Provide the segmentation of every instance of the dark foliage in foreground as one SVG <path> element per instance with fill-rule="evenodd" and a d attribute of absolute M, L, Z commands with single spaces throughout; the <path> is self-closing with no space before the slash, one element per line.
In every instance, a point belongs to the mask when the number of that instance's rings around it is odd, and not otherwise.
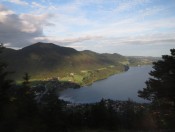
<path fill-rule="evenodd" d="M 175 49 L 171 49 L 171 55 L 163 55 L 161 60 L 158 61 L 153 63 L 153 68 L 154 70 L 150 72 L 150 75 L 153 77 L 146 81 L 146 86 L 148 86 L 141 91 L 139 91 L 139 96 L 141 97 L 152 101 L 152 113 L 154 113 L 154 116 L 157 120 L 157 122 L 161 127 L 174 128 L 175 116 Z"/>

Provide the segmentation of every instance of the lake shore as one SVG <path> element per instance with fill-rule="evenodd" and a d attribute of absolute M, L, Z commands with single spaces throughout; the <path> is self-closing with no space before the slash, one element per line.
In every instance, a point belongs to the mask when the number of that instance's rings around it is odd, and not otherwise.
<path fill-rule="evenodd" d="M 130 68 L 127 72 L 123 72 L 119 74 L 115 74 L 111 76 L 106 79 L 92 83 L 91 85 L 81 87 L 80 89 L 75 89 L 69 88 L 59 92 L 59 96 L 63 99 L 67 101 L 70 101 L 76 103 L 90 103 L 97 102 L 103 98 L 107 99 L 120 100 L 128 100 L 128 98 L 129 98 L 134 101 L 141 102 L 141 103 L 146 101 L 142 99 L 137 96 L 138 89 L 139 90 L 140 90 L 145 87 L 145 81 L 149 78 L 149 74 L 147 74 L 151 71 L 152 67 L 147 65 L 148 66 L 134 67 L 130 67 Z"/>

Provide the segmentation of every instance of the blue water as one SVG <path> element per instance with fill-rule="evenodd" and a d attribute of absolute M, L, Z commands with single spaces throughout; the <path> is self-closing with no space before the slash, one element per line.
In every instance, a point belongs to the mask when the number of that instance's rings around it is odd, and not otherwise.
<path fill-rule="evenodd" d="M 65 100 L 65 101 L 69 101 L 75 103 L 92 103 L 100 101 L 103 97 L 105 99 L 122 100 L 126 100 L 130 99 L 136 102 L 141 102 L 139 103 L 147 102 L 149 102 L 143 99 L 138 97 L 138 90 L 142 90 L 146 85 L 145 86 L 145 81 L 150 77 L 148 73 L 152 70 L 152 66 L 150 66 L 146 65 L 148 66 L 134 67 L 130 67 L 130 69 L 126 72 L 125 72 L 111 76 L 108 78 L 104 80 L 98 81 L 89 86 L 85 86 L 81 88 L 77 89 L 74 89 L 70 88 L 63 91 L 59 94 L 59 98 Z"/>

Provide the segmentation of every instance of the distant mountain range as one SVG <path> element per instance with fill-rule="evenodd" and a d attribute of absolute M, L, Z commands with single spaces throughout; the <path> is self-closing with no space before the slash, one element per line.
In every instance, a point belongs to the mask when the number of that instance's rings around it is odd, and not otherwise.
<path fill-rule="evenodd" d="M 103 69 L 107 67 L 117 67 L 118 70 L 121 71 L 124 69 L 124 65 L 138 65 L 149 64 L 155 59 L 150 57 L 146 58 L 145 56 L 142 60 L 142 57 L 137 58 L 135 57 L 126 57 L 116 53 L 114 54 L 109 54 L 107 53 L 101 54 L 91 51 L 87 50 L 83 51 L 78 51 L 72 48 L 64 47 L 59 46 L 51 43 L 43 43 L 39 42 L 23 48 L 19 50 L 9 49 L 11 48 L 5 48 L 3 52 L 0 56 L 0 58 L 4 60 L 8 65 L 10 67 L 8 67 L 10 71 L 14 71 L 13 78 L 17 80 L 21 79 L 25 72 L 29 73 L 32 77 L 34 79 L 45 79 L 53 77 L 56 77 L 63 78 L 67 76 L 72 73 L 80 74 L 84 71 L 88 71 L 92 70 Z"/>

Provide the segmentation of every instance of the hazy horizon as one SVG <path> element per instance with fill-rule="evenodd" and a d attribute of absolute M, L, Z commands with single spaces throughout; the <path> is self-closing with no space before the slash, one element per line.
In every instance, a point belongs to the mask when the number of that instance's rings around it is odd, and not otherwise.
<path fill-rule="evenodd" d="M 156 57 L 160 58 L 162 56 L 153 56 L 147 55 L 149 56 L 144 55 L 146 56 L 134 55 L 135 56 L 131 55 L 126 55 L 120 54 L 121 55 L 129 57 Z M 76 50 L 81 52 L 82 51 L 90 51 L 95 52 L 101 54 L 106 54 L 104 53 L 111 54 L 115 54 L 116 52 L 111 53 L 107 52 L 100 52 L 102 53 L 91 50 L 86 49 L 82 50 L 80 50 L 76 49 Z M 5 47 L 8 48 L 16 50 L 20 50 L 24 48 L 26 47 L 18 48 L 10 47 L 9 47 Z M 44 42 L 38 42 L 34 43 L 34 44 L 38 43 L 48 44 Z M 65 47 L 57 44 L 56 44 L 55 45 L 63 47 Z M 71 48 L 73 47 L 65 46 Z M 25 46 L 28 47 L 26 46 L 30 46 L 30 45 Z M 53 44 L 55 43 L 51 43 Z M 120 53 L 116 53 L 118 54 Z M 31 46 L 32 44 L 33 45 L 32 43 Z"/>

